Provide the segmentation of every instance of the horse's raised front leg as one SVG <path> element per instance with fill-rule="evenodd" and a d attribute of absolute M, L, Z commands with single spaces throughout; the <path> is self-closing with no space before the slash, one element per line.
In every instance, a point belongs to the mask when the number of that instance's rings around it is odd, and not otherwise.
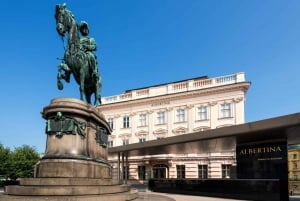
<path fill-rule="evenodd" d="M 61 75 L 62 80 L 63 79 L 68 83 L 70 82 L 70 78 L 71 70 L 68 66 L 67 64 L 63 63 L 62 63 L 58 65 L 58 71 Z M 62 72 L 62 71 L 64 71 L 63 75 Z"/>
<path fill-rule="evenodd" d="M 62 90 L 64 86 L 63 85 L 62 81 L 60 80 L 65 79 L 67 82 L 66 77 L 70 77 L 70 73 L 69 72 L 67 76 L 66 73 L 66 71 L 67 73 L 69 69 L 67 65 L 63 63 L 62 63 L 58 65 L 57 80 L 57 86 L 59 90 Z M 64 72 L 64 73 L 62 72 L 63 70 Z"/>

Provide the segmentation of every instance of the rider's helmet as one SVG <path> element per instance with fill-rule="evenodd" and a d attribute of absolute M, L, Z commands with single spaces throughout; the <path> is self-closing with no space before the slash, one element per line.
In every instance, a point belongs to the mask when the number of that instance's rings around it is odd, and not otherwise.
<path fill-rule="evenodd" d="M 80 32 L 83 33 L 84 31 L 82 30 L 86 29 L 87 31 L 87 35 L 89 33 L 89 29 L 88 24 L 86 21 L 81 21 L 79 27 Z"/>

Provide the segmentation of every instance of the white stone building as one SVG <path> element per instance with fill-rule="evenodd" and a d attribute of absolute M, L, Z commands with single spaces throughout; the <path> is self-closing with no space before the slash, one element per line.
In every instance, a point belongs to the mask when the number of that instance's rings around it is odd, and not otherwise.
<path fill-rule="evenodd" d="M 132 143 L 141 143 L 145 141 L 156 140 L 173 136 L 180 135 L 184 138 L 184 134 L 222 127 L 240 124 L 244 124 L 244 117 L 245 95 L 251 83 L 246 81 L 244 72 L 212 78 L 206 76 L 136 89 L 128 90 L 123 94 L 102 98 L 102 105 L 97 108 L 103 113 L 113 130 L 108 140 L 108 146 L 125 146 Z M 142 181 L 148 178 L 225 178 L 230 176 L 230 169 L 235 163 L 235 150 L 223 152 L 212 152 L 211 150 L 203 153 L 173 154 L 167 154 L 138 157 L 131 157 L 128 159 L 129 163 L 128 174 L 130 180 Z M 113 166 L 117 168 L 117 158 L 108 157 Z M 114 177 L 118 177 L 116 168 L 113 172 Z"/>

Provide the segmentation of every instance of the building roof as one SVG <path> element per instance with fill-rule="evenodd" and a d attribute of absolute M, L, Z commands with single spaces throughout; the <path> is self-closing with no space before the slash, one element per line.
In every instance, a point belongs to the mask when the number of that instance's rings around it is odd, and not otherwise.
<path fill-rule="evenodd" d="M 225 127 L 181 135 L 155 140 L 115 147 L 108 148 L 108 153 L 112 155 L 120 153 L 124 153 L 129 156 L 145 156 L 163 154 L 187 154 L 189 153 L 200 154 L 204 152 L 226 151 L 226 150 L 230 151 L 235 150 L 236 142 L 241 143 L 260 141 L 271 141 L 275 139 L 287 139 L 288 144 L 298 144 L 300 141 L 300 113 L 293 114 L 287 115 L 243 124 Z"/>

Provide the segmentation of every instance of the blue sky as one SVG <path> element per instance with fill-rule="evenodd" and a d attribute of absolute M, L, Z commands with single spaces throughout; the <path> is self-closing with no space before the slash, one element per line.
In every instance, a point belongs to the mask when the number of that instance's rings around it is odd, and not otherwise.
<path fill-rule="evenodd" d="M 95 37 L 98 47 L 97 54 L 103 81 L 102 97 L 119 94 L 126 90 L 186 79 L 205 75 L 215 77 L 241 72 L 245 72 L 247 81 L 252 83 L 246 96 L 245 119 L 249 122 L 300 112 L 300 0 L 136 0 L 116 0 L 54 1 L 12 0 L 1 2 L 2 9 L 0 13 L 1 29 L 0 90 L 2 94 L 0 102 L 0 143 L 12 149 L 25 144 L 35 147 L 39 152 L 44 152 L 46 139 L 45 122 L 40 113 L 44 107 L 50 104 L 51 99 L 61 97 L 79 98 L 78 86 L 72 79 L 70 84 L 65 84 L 64 91 L 59 91 L 56 86 L 57 65 L 64 52 L 62 41 L 55 30 L 54 9 L 56 4 L 66 2 L 78 22 L 85 20 L 90 24 L 90 36 Z"/>

